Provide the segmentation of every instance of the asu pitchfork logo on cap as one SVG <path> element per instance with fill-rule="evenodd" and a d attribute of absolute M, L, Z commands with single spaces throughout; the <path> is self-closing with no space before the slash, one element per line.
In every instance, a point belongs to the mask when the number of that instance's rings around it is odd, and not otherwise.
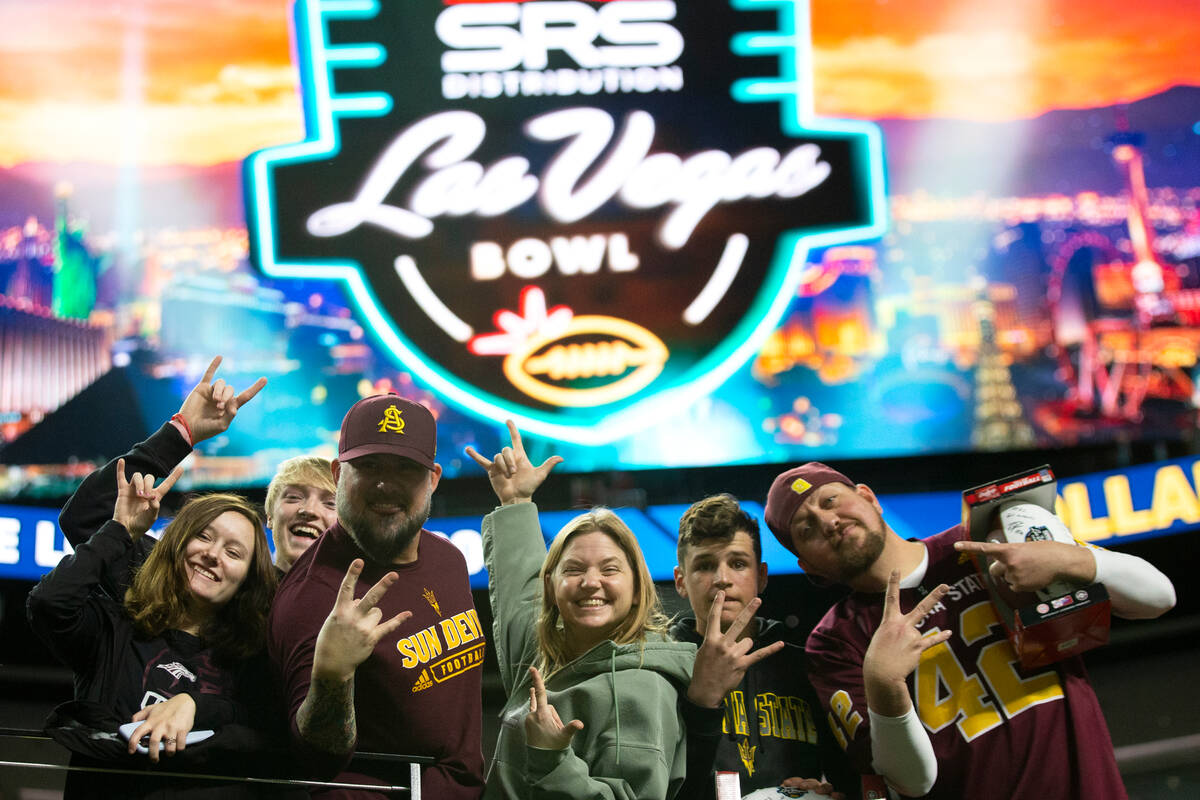
<path fill-rule="evenodd" d="M 338 459 L 343 462 L 371 454 L 390 454 L 409 459 L 429 469 L 435 468 L 436 446 L 436 421 L 428 408 L 418 402 L 393 394 L 368 396 L 354 404 L 343 419 L 339 440 Z"/>
<path fill-rule="evenodd" d="M 253 154 L 244 165 L 252 260 L 268 276 L 343 280 L 363 322 L 400 363 L 447 401 L 488 421 L 511 418 L 525 431 L 579 444 L 605 444 L 670 417 L 724 383 L 754 355 L 796 296 L 811 248 L 876 238 L 885 232 L 882 134 L 872 122 L 820 119 L 813 113 L 808 0 L 560 0 L 419 2 L 297 0 L 293 11 L 309 139 Z"/>
<path fill-rule="evenodd" d="M 400 434 L 404 434 L 405 422 L 400 412 L 394 404 L 388 406 L 378 424 L 378 428 L 379 432 L 390 432 Z"/>

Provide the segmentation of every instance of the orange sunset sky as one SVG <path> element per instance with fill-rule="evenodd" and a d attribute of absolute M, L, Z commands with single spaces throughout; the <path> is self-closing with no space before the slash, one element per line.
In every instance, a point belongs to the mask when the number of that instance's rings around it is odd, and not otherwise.
<path fill-rule="evenodd" d="M 0 167 L 32 161 L 83 161 L 148 165 L 175 164 L 203 165 L 238 160 L 254 149 L 299 139 L 303 129 L 288 41 L 288 2 L 277 0 L 0 0 Z M 1200 0 L 812 0 L 815 108 L 822 115 L 866 118 L 923 117 L 1000 120 L 1032 117 L 1051 109 L 1102 106 L 1141 98 L 1179 84 L 1200 84 Z M 429 0 L 383 0 L 387 2 L 433 2 Z"/>

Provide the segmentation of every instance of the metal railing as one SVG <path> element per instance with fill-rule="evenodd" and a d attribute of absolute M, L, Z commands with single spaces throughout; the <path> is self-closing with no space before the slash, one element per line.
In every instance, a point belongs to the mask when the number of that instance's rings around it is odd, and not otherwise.
<path fill-rule="evenodd" d="M 389 783 L 376 784 L 330 781 L 320 781 L 295 778 L 227 775 L 159 770 L 144 770 L 90 766 L 79 766 L 39 761 L 20 761 L 0 760 L 0 767 L 39 770 L 65 773 L 78 772 L 114 775 L 126 775 L 144 778 L 184 779 L 206 781 L 315 789 L 362 789 L 384 794 L 403 794 L 414 800 L 421 800 L 421 767 L 435 762 L 428 756 L 366 752 L 355 752 L 347 769 L 367 775 L 382 767 L 407 765 L 409 776 L 409 785 Z M 59 744 L 42 731 L 29 729 L 0 727 L 0 738 Z"/>

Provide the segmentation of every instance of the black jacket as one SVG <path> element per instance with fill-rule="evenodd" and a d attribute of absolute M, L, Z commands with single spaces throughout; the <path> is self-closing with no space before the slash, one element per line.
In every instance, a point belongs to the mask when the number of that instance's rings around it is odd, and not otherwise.
<path fill-rule="evenodd" d="M 73 751 L 71 765 L 138 770 L 146 776 L 70 772 L 64 797 L 225 798 L 281 795 L 278 787 L 257 787 L 231 782 L 155 777 L 154 772 L 193 772 L 236 776 L 288 774 L 286 754 L 278 751 L 278 743 L 286 741 L 286 722 L 265 654 L 237 663 L 222 663 L 200 638 L 174 629 L 151 639 L 138 634 L 124 609 L 123 600 L 134 570 L 144 562 L 156 540 L 146 535 L 133 542 L 125 528 L 111 519 L 117 492 L 115 459 L 86 478 L 60 513 L 60 526 L 75 549 L 30 592 L 26 607 L 31 628 L 75 674 L 75 700 L 56 709 L 47 722 L 47 732 Z M 215 729 L 215 736 L 153 766 L 145 754 L 126 755 L 111 738 L 111 721 L 128 721 L 138 709 L 186 691 L 197 702 L 194 730 Z M 125 455 L 127 473 L 148 472 L 161 479 L 192 450 L 169 423 Z"/>
<path fill-rule="evenodd" d="M 860 781 L 832 737 L 808 679 L 804 649 L 788 640 L 786 627 L 779 621 L 757 618 L 758 630 L 753 650 L 783 640 L 786 648 L 750 667 L 738 687 L 723 699 L 724 715 L 703 717 L 696 706 L 683 709 L 688 723 L 688 776 L 678 798 L 715 798 L 714 771 L 738 771 L 742 793 L 776 785 L 788 777 L 825 778 L 849 798 L 859 797 Z M 678 640 L 702 644 L 704 637 L 697 632 L 695 618 L 685 616 L 674 623 L 669 632 Z"/>

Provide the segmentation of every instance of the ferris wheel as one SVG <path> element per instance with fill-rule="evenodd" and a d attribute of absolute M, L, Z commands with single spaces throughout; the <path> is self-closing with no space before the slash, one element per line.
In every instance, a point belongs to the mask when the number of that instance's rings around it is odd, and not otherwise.
<path fill-rule="evenodd" d="M 1079 233 L 1067 239 L 1051 257 L 1047 299 L 1054 328 L 1054 346 L 1060 379 L 1069 389 L 1057 409 L 1061 426 L 1068 417 L 1096 425 L 1115 426 L 1142 423 L 1147 398 L 1191 402 L 1193 382 L 1186 368 L 1194 365 L 1199 330 L 1180 327 L 1175 305 L 1182 296 L 1179 275 L 1159 259 L 1153 248 L 1154 234 L 1149 221 L 1149 207 L 1138 134 L 1121 131 L 1110 138 L 1114 159 L 1126 178 L 1128 194 L 1127 219 L 1131 255 L 1120 252 L 1109 238 L 1096 230 Z"/>

